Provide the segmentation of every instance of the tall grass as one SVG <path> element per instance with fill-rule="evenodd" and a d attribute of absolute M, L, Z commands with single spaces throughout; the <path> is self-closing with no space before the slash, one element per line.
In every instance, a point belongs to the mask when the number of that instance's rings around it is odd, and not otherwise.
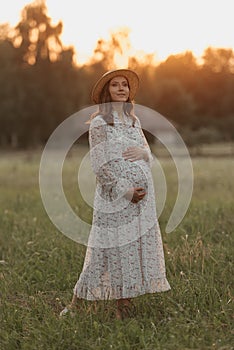
<path fill-rule="evenodd" d="M 86 247 L 76 243 L 60 233 L 50 221 L 43 207 L 40 197 L 38 183 L 38 171 L 40 154 L 27 153 L 1 154 L 0 165 L 0 224 L 1 254 L 0 258 L 1 316 L 0 348 L 4 350 L 24 349 L 33 350 L 45 349 L 50 350 L 101 349 L 148 349 L 178 350 L 195 349 L 212 349 L 229 350 L 234 349 L 233 318 L 233 263 L 234 161 L 229 158 L 193 158 L 195 177 L 193 198 L 189 209 L 181 224 L 172 233 L 166 234 L 164 230 L 175 200 L 177 178 L 171 161 L 166 158 L 160 160 L 166 173 L 168 188 L 168 195 L 165 208 L 159 219 L 162 230 L 167 272 L 167 276 L 172 288 L 169 292 L 145 295 L 134 299 L 135 309 L 130 317 L 122 321 L 116 320 L 114 316 L 115 305 L 114 301 L 94 303 L 83 301 L 74 317 L 58 318 L 59 312 L 70 301 L 73 287 L 81 270 Z M 91 207 L 83 201 L 77 188 L 77 168 L 79 161 L 76 154 L 66 161 L 64 172 L 64 186 L 66 194 L 73 208 L 90 222 L 92 213 Z M 79 155 L 80 159 L 85 151 Z"/>

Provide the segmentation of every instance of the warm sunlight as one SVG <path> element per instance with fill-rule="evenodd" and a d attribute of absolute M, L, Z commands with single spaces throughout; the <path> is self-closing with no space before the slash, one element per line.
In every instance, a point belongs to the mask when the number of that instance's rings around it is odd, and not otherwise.
<path fill-rule="evenodd" d="M 70 0 L 59 2 L 55 0 L 47 0 L 48 13 L 54 23 L 63 20 L 62 42 L 66 45 L 73 45 L 76 50 L 78 64 L 84 63 L 91 57 L 97 42 L 100 38 L 108 41 L 111 33 L 115 32 L 120 28 L 129 28 L 130 46 L 124 48 L 124 53 L 116 53 L 115 62 L 120 66 L 126 65 L 127 58 L 130 53 L 136 56 L 138 51 L 143 51 L 147 54 L 154 53 L 157 61 L 163 60 L 171 54 L 179 53 L 188 50 L 192 51 L 198 58 L 208 46 L 234 48 L 233 23 L 231 5 L 232 1 L 228 0 L 219 1 L 199 0 L 194 1 L 180 0 L 176 1 L 172 0 L 157 1 L 145 0 L 143 5 L 134 1 L 119 0 L 114 9 L 110 9 L 110 4 L 108 0 L 92 1 L 84 1 L 81 6 L 74 0 Z M 22 8 L 31 1 L 24 0 L 7 0 L 0 12 L 0 23 L 9 22 L 13 27 L 19 21 Z"/>

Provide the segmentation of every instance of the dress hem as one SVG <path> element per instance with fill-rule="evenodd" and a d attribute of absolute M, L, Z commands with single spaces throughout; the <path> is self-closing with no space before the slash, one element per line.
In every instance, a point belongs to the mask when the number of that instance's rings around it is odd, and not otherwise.
<path fill-rule="evenodd" d="M 75 295 L 79 298 L 89 300 L 109 300 L 116 299 L 131 298 L 146 294 L 150 294 L 155 293 L 169 291 L 171 288 L 166 278 L 159 278 L 157 279 L 152 279 L 149 281 L 145 282 L 140 286 L 136 284 L 132 286 L 114 286 L 116 287 L 106 286 L 90 287 L 84 286 L 78 287 L 76 285 L 73 291 Z"/>

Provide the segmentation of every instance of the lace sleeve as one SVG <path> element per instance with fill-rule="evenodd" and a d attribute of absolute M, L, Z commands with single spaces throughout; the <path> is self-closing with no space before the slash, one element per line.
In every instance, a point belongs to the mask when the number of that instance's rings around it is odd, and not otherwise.
<path fill-rule="evenodd" d="M 106 131 L 107 126 L 106 122 L 99 116 L 96 116 L 91 122 L 89 130 L 90 157 L 91 161 L 91 165 L 94 172 L 98 181 L 103 185 L 107 186 L 111 188 L 117 184 L 117 180 L 112 170 L 111 165 L 108 161 L 108 150 L 107 129 Z"/>
<path fill-rule="evenodd" d="M 145 136 L 141 127 L 141 124 L 139 118 L 137 118 L 137 126 L 139 129 L 140 134 L 141 134 L 144 145 L 142 146 L 147 152 L 148 157 L 147 162 L 148 162 L 150 167 L 152 167 L 154 158 L 152 154 L 151 150 Z"/>

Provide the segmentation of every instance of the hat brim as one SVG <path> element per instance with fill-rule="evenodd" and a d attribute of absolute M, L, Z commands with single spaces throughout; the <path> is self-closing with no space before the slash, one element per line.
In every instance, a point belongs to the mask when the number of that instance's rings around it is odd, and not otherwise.
<path fill-rule="evenodd" d="M 100 99 L 100 95 L 102 90 L 106 83 L 112 79 L 117 76 L 123 76 L 128 80 L 130 92 L 129 90 L 129 96 L 130 100 L 133 100 L 138 89 L 139 85 L 139 78 L 137 74 L 133 71 L 128 69 L 117 69 L 115 70 L 109 71 L 104 74 L 96 83 L 93 88 L 91 96 L 94 103 L 98 104 L 101 102 Z"/>

